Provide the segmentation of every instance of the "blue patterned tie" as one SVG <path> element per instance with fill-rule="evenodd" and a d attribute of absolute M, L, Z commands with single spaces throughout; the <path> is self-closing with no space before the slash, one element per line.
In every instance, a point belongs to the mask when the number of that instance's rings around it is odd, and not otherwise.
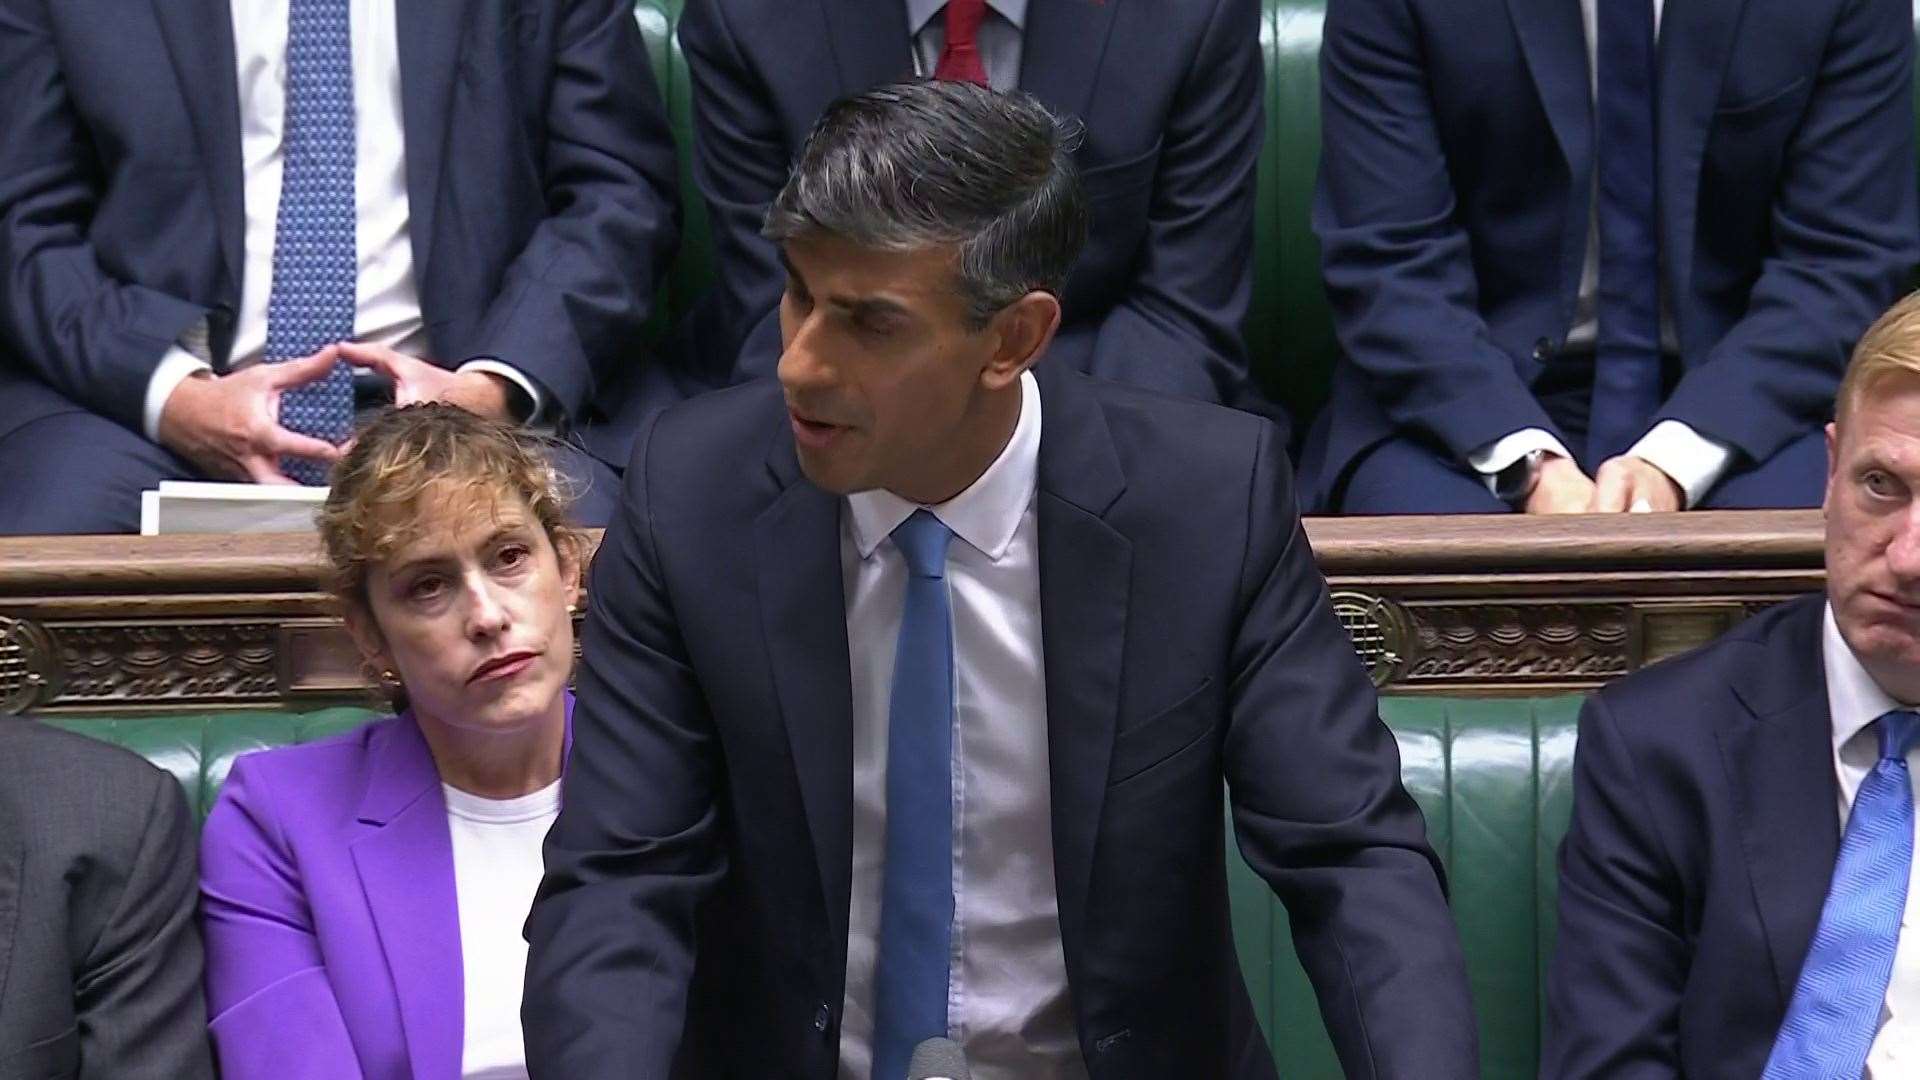
<path fill-rule="evenodd" d="M 1763 1074 L 1763 1080 L 1859 1080 L 1878 1029 L 1905 908 L 1914 839 L 1914 804 L 1906 756 L 1920 727 L 1920 714 L 1894 710 L 1877 719 L 1880 759 L 1859 787 L 1842 839 L 1827 898 L 1792 999 Z"/>
<path fill-rule="evenodd" d="M 1645 430 L 1662 399 L 1658 296 L 1659 268 L 1656 208 L 1654 115 L 1655 91 L 1655 28 L 1651 0 L 1603 0 L 1597 6 L 1597 84 L 1595 106 L 1598 168 L 1597 211 L 1599 258 L 1597 310 L 1598 330 L 1588 433 L 1589 468 L 1626 451 Z"/>
<path fill-rule="evenodd" d="M 952 885 L 952 796 L 951 779 L 954 676 L 950 605 L 944 567 L 952 532 L 929 511 L 918 510 L 891 534 L 908 565 L 909 574 L 894 667 L 888 730 L 885 850 L 878 954 L 876 963 L 873 1080 L 903 1080 L 914 1047 L 928 1038 L 946 1037 L 951 927 L 954 908 Z"/>
<path fill-rule="evenodd" d="M 266 361 L 277 362 L 306 357 L 328 345 L 352 338 L 356 308 L 355 130 L 349 0 L 290 0 L 287 52 L 282 189 L 278 205 L 268 309 Z M 338 444 L 351 435 L 353 407 L 352 368 L 342 360 L 322 380 L 282 393 L 279 422 L 289 430 Z M 281 468 L 303 484 L 325 483 L 327 467 L 309 459 L 286 457 Z"/>

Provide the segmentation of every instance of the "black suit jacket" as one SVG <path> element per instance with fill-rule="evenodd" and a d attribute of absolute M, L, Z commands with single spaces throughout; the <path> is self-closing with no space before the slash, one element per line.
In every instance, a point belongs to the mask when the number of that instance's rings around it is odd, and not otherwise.
<path fill-rule="evenodd" d="M 1064 324 L 1050 355 L 1084 371 L 1187 396 L 1232 403 L 1248 400 L 1247 361 L 1239 330 L 1250 303 L 1256 165 L 1264 129 L 1257 0 L 1032 0 L 1026 14 L 1018 85 L 1056 112 L 1082 120 L 1086 139 L 1075 155 L 1093 211 L 1091 237 L 1064 290 Z M 759 236 L 762 219 L 811 128 L 831 101 L 876 85 L 914 77 L 912 46 L 902 0 L 690 0 L 678 28 L 693 83 L 694 175 L 710 210 L 719 277 L 686 326 L 684 349 L 712 384 L 772 375 L 780 350 L 776 307 L 786 279 L 774 246 Z"/>
<path fill-rule="evenodd" d="M 178 782 L 126 750 L 26 721 L 0 722 L 0 1077 L 21 1079 L 157 1077 L 211 1080 L 213 1073 L 203 1000 L 201 943 L 194 915 L 197 900 L 194 826 Z"/>
<path fill-rule="evenodd" d="M 1081 1048 L 1095 1078 L 1272 1077 L 1274 1067 L 1250 1010 L 1230 937 L 1222 798 L 1227 781 L 1242 853 L 1289 907 L 1296 942 L 1350 1076 L 1475 1076 L 1475 1037 L 1461 955 L 1420 813 L 1400 784 L 1396 747 L 1337 619 L 1295 514 L 1290 474 L 1275 428 L 1254 416 L 1093 380 L 1049 361 L 1040 368 L 1043 418 L 1036 500 L 1056 877 L 1062 939 Z M 683 1076 L 835 1076 L 846 957 L 852 837 L 851 689 L 840 551 L 842 500 L 801 476 L 779 386 L 761 381 L 667 410 L 644 430 L 628 473 L 623 507 L 595 559 L 565 808 L 546 845 L 548 874 L 527 926 L 532 945 L 523 1018 L 536 1077 L 667 1076 L 678 1046 Z"/>
<path fill-rule="evenodd" d="M 614 393 L 639 360 L 636 339 L 678 231 L 673 145 L 629 0 L 401 0 L 396 6 L 413 268 L 435 361 L 451 366 L 482 355 L 508 362 L 540 384 L 564 420 Z M 243 183 L 234 54 L 228 0 L 0 0 L 0 434 L 74 403 L 137 429 L 152 368 L 184 328 L 206 315 L 218 366 L 228 358 L 242 273 Z"/>
<path fill-rule="evenodd" d="M 1589 233 L 1595 159 L 1588 53 L 1579 0 L 1329 0 L 1321 55 L 1322 151 L 1313 220 L 1343 356 L 1302 470 L 1320 505 L 1367 449 L 1395 434 L 1411 435 L 1461 462 L 1478 446 L 1526 426 L 1559 432 L 1530 389 L 1572 328 Z M 1680 350 L 1657 419 L 1676 418 L 1758 462 L 1824 423 L 1854 341 L 1900 291 L 1920 252 L 1913 99 L 1913 11 L 1907 0 L 1688 0 L 1666 7 L 1659 29 L 1656 120 L 1661 271 Z"/>
<path fill-rule="evenodd" d="M 1560 851 L 1559 933 L 1548 984 L 1548 1027 L 1542 1075 L 1557 1078 L 1755 1077 L 1760 1074 L 1788 1006 L 1825 899 L 1839 844 L 1839 796 L 1822 654 L 1823 596 L 1809 596 L 1752 618 L 1712 645 L 1611 684 L 1590 699 L 1581 717 L 1574 775 L 1573 819 Z"/>

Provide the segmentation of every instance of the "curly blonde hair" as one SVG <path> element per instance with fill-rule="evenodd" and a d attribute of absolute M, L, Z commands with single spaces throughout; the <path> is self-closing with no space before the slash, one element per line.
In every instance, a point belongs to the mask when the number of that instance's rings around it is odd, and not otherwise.
<path fill-rule="evenodd" d="M 1913 292 L 1901 299 L 1875 321 L 1858 342 L 1839 389 L 1836 404 L 1837 419 L 1843 421 L 1866 392 L 1896 376 L 1920 377 L 1920 292 Z"/>
<path fill-rule="evenodd" d="M 572 494 L 551 459 L 549 438 L 480 417 L 450 404 L 428 403 L 384 411 L 359 433 L 351 449 L 332 471 L 330 492 L 316 519 L 327 557 L 323 586 L 344 605 L 366 612 L 368 567 L 440 525 L 428 508 L 451 496 L 464 495 L 477 505 L 486 506 L 517 499 L 525 503 L 563 560 L 577 560 L 584 550 L 583 537 L 565 522 Z"/>

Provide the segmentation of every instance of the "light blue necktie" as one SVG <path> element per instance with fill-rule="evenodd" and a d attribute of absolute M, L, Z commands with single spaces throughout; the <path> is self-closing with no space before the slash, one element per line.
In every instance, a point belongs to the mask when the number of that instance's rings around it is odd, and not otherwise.
<path fill-rule="evenodd" d="M 1896 710 L 1877 719 L 1880 759 L 1860 786 L 1846 825 L 1826 902 L 1790 1004 L 1763 1075 L 1764 1080 L 1859 1080 L 1878 1029 L 1905 906 L 1913 850 L 1914 806 L 1906 756 L 1920 727 L 1920 714 Z"/>
<path fill-rule="evenodd" d="M 875 990 L 872 1080 L 903 1080 L 913 1048 L 926 1039 L 946 1036 L 951 927 L 954 908 L 952 885 L 952 798 L 951 779 L 954 678 L 950 602 L 943 568 L 952 532 L 929 511 L 919 510 L 893 531 L 892 538 L 908 564 L 909 572 L 894 669 L 888 728 L 885 849 Z"/>
<path fill-rule="evenodd" d="M 303 358 L 328 345 L 352 338 L 356 308 L 355 128 L 349 0 L 290 0 L 285 94 L 284 159 L 268 305 L 266 361 L 275 362 Z M 351 435 L 354 402 L 351 367 L 342 360 L 322 380 L 282 393 L 279 422 L 289 430 L 338 444 Z M 326 466 L 309 459 L 286 457 L 281 466 L 288 476 L 307 484 L 326 483 Z"/>

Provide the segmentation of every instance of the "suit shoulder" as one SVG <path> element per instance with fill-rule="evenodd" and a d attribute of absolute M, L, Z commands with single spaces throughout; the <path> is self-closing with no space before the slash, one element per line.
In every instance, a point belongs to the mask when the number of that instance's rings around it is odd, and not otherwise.
<path fill-rule="evenodd" d="M 1824 684 L 1820 650 L 1820 630 L 1825 597 L 1816 595 L 1790 601 L 1747 619 L 1715 639 L 1689 651 L 1661 661 L 1607 684 L 1597 694 L 1622 732 L 1644 731 L 1651 734 L 1674 730 L 1693 730 L 1703 725 L 1673 723 L 1677 708 L 1692 714 L 1713 708 L 1734 696 L 1789 700 Z"/>
<path fill-rule="evenodd" d="M 661 411 L 641 434 L 636 461 L 657 464 L 663 458 L 676 465 L 718 458 L 720 462 L 735 467 L 745 449 L 763 450 L 784 421 L 786 410 L 782 389 L 776 380 L 761 379 L 696 396 Z"/>
<path fill-rule="evenodd" d="M 166 772 L 132 750 L 95 738 L 33 721 L 11 723 L 0 742 L 0 757 L 5 759 L 13 776 L 34 778 L 37 783 L 69 791 L 77 789 L 115 793 L 123 797 L 130 789 L 150 788 L 170 778 Z"/>
<path fill-rule="evenodd" d="M 386 716 L 357 727 L 302 743 L 271 747 L 240 754 L 233 763 L 232 776 L 246 778 L 269 787 L 278 795 L 337 793 L 344 791 L 340 781 L 344 775 L 359 771 L 364 765 L 371 744 L 383 728 L 408 721 L 396 716 Z M 227 785 L 222 792 L 234 790 L 234 785 Z"/>
<path fill-rule="evenodd" d="M 1087 376 L 1083 382 L 1100 404 L 1110 426 L 1124 451 L 1148 451 L 1194 467 L 1221 466 L 1246 467 L 1264 435 L 1274 440 L 1279 430 L 1268 420 L 1243 410 Z"/>

